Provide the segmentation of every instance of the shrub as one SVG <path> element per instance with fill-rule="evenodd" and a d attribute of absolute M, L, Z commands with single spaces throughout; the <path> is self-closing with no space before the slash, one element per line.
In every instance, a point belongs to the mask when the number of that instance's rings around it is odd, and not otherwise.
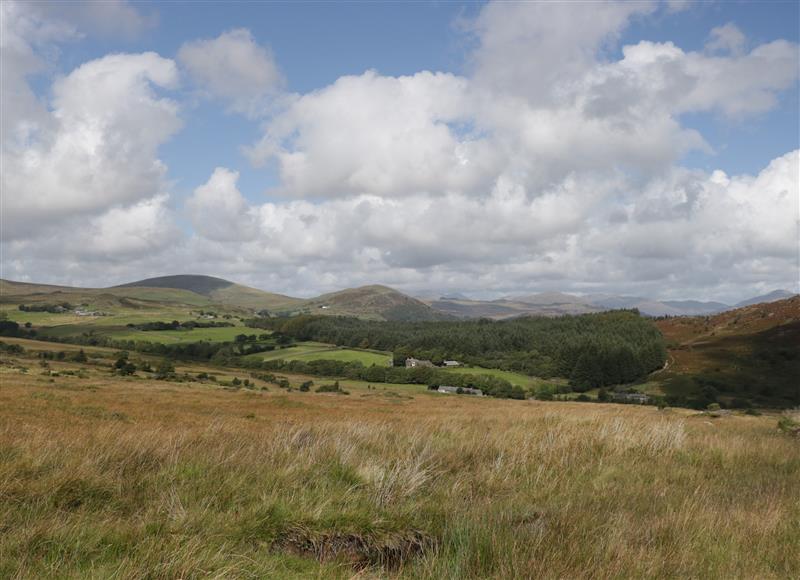
<path fill-rule="evenodd" d="M 778 427 L 780 431 L 789 435 L 797 437 L 800 437 L 800 410 L 795 410 L 793 411 L 785 411 L 778 421 Z"/>
<path fill-rule="evenodd" d="M 338 381 L 336 381 L 332 384 L 322 385 L 316 389 L 316 392 L 321 393 L 334 393 L 346 395 L 350 394 L 349 392 L 341 389 Z"/>
<path fill-rule="evenodd" d="M 175 369 L 173 364 L 169 359 L 164 359 L 159 365 L 156 371 L 156 378 L 161 380 L 172 377 L 175 373 Z"/>

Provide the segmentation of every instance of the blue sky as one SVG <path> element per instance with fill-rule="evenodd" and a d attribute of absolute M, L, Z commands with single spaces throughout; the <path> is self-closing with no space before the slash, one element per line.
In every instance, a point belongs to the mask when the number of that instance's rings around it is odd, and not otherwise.
<path fill-rule="evenodd" d="M 307 294 L 360 283 L 383 282 L 414 292 L 464 290 L 487 296 L 532 290 L 610 291 L 728 299 L 797 282 L 796 221 L 785 223 L 770 240 L 746 228 L 774 222 L 776 203 L 784 216 L 796 212 L 795 153 L 800 146 L 797 64 L 800 6 L 797 2 L 487 3 L 431 2 L 108 2 L 5 3 L 4 108 L 5 213 L 30 221 L 25 232 L 6 219 L 5 276 L 50 281 L 119 280 L 183 269 L 221 275 L 278 291 Z M 46 240 L 75 229 L 82 222 L 87 238 L 55 248 Z M 487 219 L 484 230 L 466 225 Z M 39 102 L 23 96 L 28 87 Z"/>
<path fill-rule="evenodd" d="M 155 51 L 164 56 L 173 56 L 186 40 L 214 37 L 227 30 L 246 27 L 258 42 L 270 47 L 286 78 L 288 90 L 304 94 L 327 85 L 344 75 L 357 75 L 371 69 L 390 76 L 412 75 L 421 70 L 465 73 L 470 65 L 465 52 L 472 41 L 462 22 L 475 15 L 483 3 L 440 2 L 142 2 L 135 5 L 157 22 L 138 37 L 127 41 L 94 35 L 65 49 L 58 69 L 63 73 L 88 60 L 112 52 Z M 209 166 L 222 165 L 240 170 L 239 188 L 249 199 L 261 200 L 265 189 L 276 185 L 277 176 L 269 168 L 254 170 L 238 151 L 240 146 L 256 139 L 260 130 L 251 121 L 223 111 L 218 104 L 197 102 L 182 131 L 161 149 L 179 190 L 187 194 L 206 179 Z M 663 12 L 634 19 L 608 53 L 609 58 L 621 56 L 621 46 L 641 40 L 670 41 L 687 50 L 701 50 L 712 28 L 730 21 L 740 28 L 754 45 L 782 38 L 797 42 L 800 28 L 800 2 L 705 2 L 678 13 Z M 686 157 L 684 164 L 709 170 L 720 169 L 732 174 L 757 172 L 773 158 L 800 145 L 800 123 L 797 88 L 781 95 L 779 107 L 755 118 L 730 119 L 711 113 L 685 115 L 685 126 L 699 128 L 714 149 L 713 153 L 694 152 Z"/>

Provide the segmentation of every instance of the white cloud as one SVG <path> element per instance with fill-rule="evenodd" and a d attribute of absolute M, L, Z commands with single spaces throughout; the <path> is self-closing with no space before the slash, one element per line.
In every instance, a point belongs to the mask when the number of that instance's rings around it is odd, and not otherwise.
<path fill-rule="evenodd" d="M 709 35 L 709 40 L 706 44 L 706 50 L 712 52 L 721 52 L 726 53 L 741 54 L 746 44 L 746 38 L 743 32 L 733 23 L 726 23 L 728 24 L 713 28 Z"/>
<path fill-rule="evenodd" d="M 796 83 L 798 76 L 798 45 L 782 40 L 778 40 L 755 47 L 750 53 L 725 56 L 711 56 L 696 52 L 686 53 L 671 42 L 659 43 L 644 41 L 623 48 L 624 58 L 601 69 L 591 77 L 594 87 L 602 89 L 614 87 L 596 96 L 623 104 L 632 103 L 632 107 L 645 108 L 649 111 L 664 111 L 674 114 L 689 112 L 717 110 L 732 116 L 760 113 L 773 109 L 777 102 L 777 94 Z"/>
<path fill-rule="evenodd" d="M 424 191 L 435 193 L 468 190 L 485 185 L 486 173 L 497 160 L 497 156 L 473 128 L 459 125 L 470 123 L 472 118 L 466 80 L 450 74 L 419 73 L 410 77 L 384 77 L 370 71 L 360 76 L 342 77 L 329 87 L 300 97 L 267 125 L 264 138 L 247 152 L 255 164 L 262 164 L 273 157 L 278 161 L 282 182 L 281 193 L 300 196 L 335 196 L 364 193 L 393 197 Z"/>
<path fill-rule="evenodd" d="M 58 42 L 77 39 L 81 34 L 75 26 L 42 16 L 54 6 L 3 2 L 2 7 L 3 106 L 1 191 L 4 270 L 23 276 L 82 271 L 101 276 L 106 266 L 122 268 L 133 260 L 152 255 L 176 242 L 177 233 L 170 210 L 165 166 L 158 157 L 158 148 L 179 129 L 178 104 L 160 94 L 162 90 L 175 88 L 178 80 L 176 64 L 153 53 L 111 55 L 87 62 L 54 81 L 46 98 L 36 96 L 30 86 L 31 76 L 52 70 Z M 112 3 L 108 10 L 120 8 L 124 13 L 125 5 Z"/>
<path fill-rule="evenodd" d="M 121 203 L 129 203 L 161 193 L 166 169 L 157 156 L 158 147 L 177 131 L 181 124 L 176 103 L 157 95 L 153 87 L 173 87 L 178 79 L 174 63 L 153 53 L 135 55 L 112 55 L 88 62 L 54 83 L 51 110 L 41 131 L 19 138 L 21 130 L 9 130 L 3 137 L 3 237 L 34 236 L 39 227 L 78 214 L 93 214 Z M 17 128 L 28 122 L 26 118 L 17 118 Z"/>
<path fill-rule="evenodd" d="M 186 68 L 195 82 L 212 96 L 229 102 L 232 110 L 254 116 L 262 113 L 266 103 L 266 98 L 274 94 L 282 87 L 283 77 L 269 50 L 255 42 L 249 29 L 235 29 L 224 33 L 214 39 L 198 40 L 183 44 L 178 53 L 178 59 L 182 66 Z"/>
<path fill-rule="evenodd" d="M 253 216 L 236 185 L 239 173 L 224 168 L 216 168 L 214 172 L 207 183 L 195 189 L 194 193 L 185 203 L 195 231 L 207 238 L 216 241 L 247 240 L 252 238 L 255 225 Z"/>
<path fill-rule="evenodd" d="M 49 103 L 34 98 L 24 79 L 46 64 L 32 38 L 67 38 L 74 30 L 28 23 L 16 37 L 8 34 L 13 75 L 15 121 L 3 135 L 4 236 L 11 237 L 4 265 L 17 277 L 45 271 L 53 282 L 73 280 L 84 265 L 83 283 L 109 282 L 189 270 L 222 276 L 272 290 L 304 295 L 365 283 L 384 282 L 409 291 L 442 288 L 497 295 L 529 290 L 618 291 L 666 297 L 737 299 L 746 291 L 797 284 L 798 152 L 787 153 L 754 176 L 688 170 L 677 165 L 688 150 L 711 149 L 699 132 L 683 125 L 684 113 L 715 113 L 737 117 L 768 112 L 797 79 L 797 45 L 779 40 L 751 48 L 732 24 L 714 29 L 703 52 L 688 52 L 670 42 L 641 42 L 623 47 L 623 57 L 615 61 L 610 50 L 630 21 L 656 9 L 649 3 L 602 4 L 588 11 L 569 4 L 504 3 L 485 6 L 471 29 L 477 41 L 468 75 L 424 72 L 395 78 L 367 70 L 303 95 L 281 94 L 281 76 L 270 53 L 245 30 L 229 31 L 214 39 L 184 43 L 178 60 L 203 90 L 233 110 L 262 120 L 263 136 L 245 150 L 255 165 L 274 163 L 280 179 L 270 202 L 250 204 L 238 189 L 239 172 L 220 166 L 192 193 L 183 209 L 192 229 L 187 235 L 177 230 L 158 149 L 179 128 L 178 105 L 162 94 L 178 82 L 175 63 L 154 54 L 112 55 L 85 64 L 56 82 Z M 43 241 L 44 232 L 59 234 L 59 243 Z"/>
<path fill-rule="evenodd" d="M 731 297 L 739 296 L 742 287 L 752 287 L 754 292 L 771 285 L 790 286 L 796 273 L 799 204 L 798 178 L 800 152 L 795 151 L 772 161 L 758 176 L 728 176 L 719 171 L 709 174 L 677 168 L 641 189 L 621 174 L 599 182 L 595 177 L 572 178 L 532 199 L 519 186 L 502 180 L 485 198 L 453 193 L 441 196 L 415 195 L 400 199 L 363 195 L 312 204 L 306 201 L 271 202 L 242 209 L 237 201 L 236 215 L 257 216 L 255 228 L 238 241 L 196 237 L 187 251 L 203 256 L 206 266 L 271 289 L 309 294 L 309 288 L 325 290 L 380 280 L 413 291 L 428 288 L 458 288 L 475 292 L 501 294 L 530 287 L 592 291 L 600 288 L 665 296 L 705 295 L 714 287 L 718 298 L 729 296 L 738 279 L 741 285 Z M 203 215 L 226 215 L 229 202 L 223 195 L 217 205 L 209 196 Z M 202 191 L 209 191 L 218 185 L 220 175 L 236 176 L 218 168 Z"/>
<path fill-rule="evenodd" d="M 596 65 L 599 54 L 608 44 L 614 42 L 633 16 L 651 13 L 656 7 L 656 2 L 614 2 L 594 3 L 590 6 L 563 2 L 493 2 L 486 5 L 472 24 L 471 28 L 477 38 L 478 46 L 472 57 L 475 81 L 498 92 L 522 97 L 533 103 L 553 102 L 558 99 L 564 84 L 568 84 L 579 78 Z"/>

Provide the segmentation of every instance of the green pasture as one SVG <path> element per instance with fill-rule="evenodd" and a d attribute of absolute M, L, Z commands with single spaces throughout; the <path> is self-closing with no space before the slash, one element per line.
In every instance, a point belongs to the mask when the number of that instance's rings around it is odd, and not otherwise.
<path fill-rule="evenodd" d="M 346 348 L 341 348 L 330 344 L 314 342 L 305 342 L 298 345 L 263 353 L 250 354 L 247 358 L 253 358 L 259 360 L 275 360 L 282 359 L 288 361 L 296 360 L 300 361 L 325 360 L 333 360 L 347 362 L 360 362 L 366 366 L 377 365 L 387 366 L 391 358 L 391 354 L 380 351 L 376 351 Z"/>
<path fill-rule="evenodd" d="M 547 384 L 553 384 L 563 382 L 563 379 L 542 379 L 511 371 L 479 367 L 454 367 L 444 369 L 455 374 L 486 375 L 496 377 L 507 381 L 514 385 L 518 385 L 524 388 L 535 388 Z"/>
<path fill-rule="evenodd" d="M 71 336 L 78 336 L 88 332 L 115 340 L 126 340 L 150 342 L 156 342 L 166 344 L 189 343 L 202 341 L 217 342 L 226 342 L 233 341 L 238 334 L 261 334 L 252 329 L 241 326 L 208 328 L 197 328 L 190 330 L 144 331 L 138 330 L 124 326 L 105 326 L 93 324 L 70 324 L 51 327 L 40 330 L 40 334 L 45 337 L 61 338 Z"/>

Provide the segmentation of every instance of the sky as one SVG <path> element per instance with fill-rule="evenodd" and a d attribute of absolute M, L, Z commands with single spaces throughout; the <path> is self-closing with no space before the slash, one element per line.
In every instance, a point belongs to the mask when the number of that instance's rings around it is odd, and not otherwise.
<path fill-rule="evenodd" d="M 186 273 L 214 275 L 270 291 L 303 296 L 378 282 L 418 296 L 460 292 L 480 299 L 549 291 L 631 294 L 659 299 L 689 298 L 732 302 L 778 288 L 800 291 L 800 107 L 798 94 L 800 6 L 797 2 L 381 2 L 3 2 L 0 6 L 1 89 L 0 276 L 10 280 L 103 287 L 152 276 Z"/>

